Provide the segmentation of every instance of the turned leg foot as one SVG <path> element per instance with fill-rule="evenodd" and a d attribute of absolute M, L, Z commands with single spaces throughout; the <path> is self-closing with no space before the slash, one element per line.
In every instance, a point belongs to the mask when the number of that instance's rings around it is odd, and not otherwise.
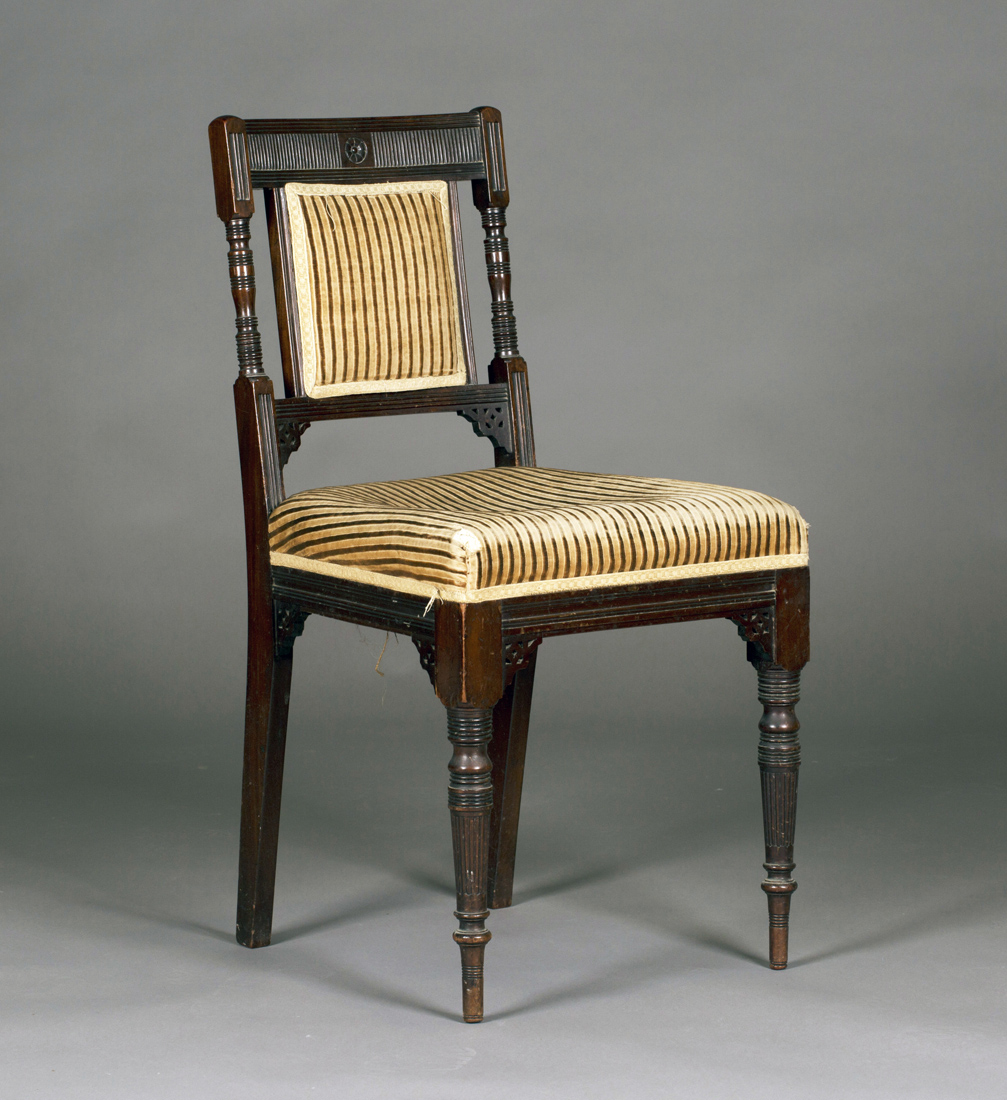
<path fill-rule="evenodd" d="M 800 673 L 786 670 L 767 662 L 757 664 L 760 703 L 765 707 L 760 723 L 759 762 L 761 773 L 767 876 L 761 885 L 768 899 L 770 966 L 774 969 L 786 969 L 788 958 L 788 939 L 791 896 L 798 886 L 792 876 L 797 787 L 800 752 L 798 733 L 800 726 L 794 710 L 800 691 Z"/>
<path fill-rule="evenodd" d="M 453 935 L 461 950 L 463 1002 L 463 1016 L 466 1023 L 477 1023 L 483 1019 L 483 963 L 486 944 L 492 936 L 484 924 L 490 912 L 487 905 L 490 825 L 493 792 L 490 759 L 486 750 L 492 735 L 493 709 L 463 705 L 448 708 L 448 736 L 455 750 L 449 765 L 449 806 L 452 830 L 457 898 L 456 918 L 460 925 Z"/>

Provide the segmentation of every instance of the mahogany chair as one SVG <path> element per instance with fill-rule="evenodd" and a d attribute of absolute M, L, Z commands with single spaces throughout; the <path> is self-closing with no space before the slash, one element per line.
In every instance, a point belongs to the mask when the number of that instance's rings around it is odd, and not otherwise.
<path fill-rule="evenodd" d="M 481 1020 L 488 909 L 510 906 L 523 767 L 537 647 L 546 636 L 717 617 L 736 622 L 755 669 L 764 714 L 759 724 L 771 967 L 786 967 L 799 750 L 795 712 L 801 669 L 808 659 L 807 526 L 794 508 L 759 493 L 671 480 L 598 475 L 536 468 L 526 367 L 517 346 L 504 215 L 509 198 L 499 111 L 485 106 L 463 114 L 289 121 L 218 117 L 209 128 L 218 215 L 226 225 L 239 369 L 234 391 L 244 497 L 249 615 L 247 692 L 237 921 L 238 943 L 255 948 L 270 942 L 281 786 L 293 647 L 308 614 L 324 615 L 410 636 L 446 712 L 450 743 L 448 798 L 453 839 L 465 1021 Z M 435 412 L 457 412 L 494 445 L 493 468 L 452 475 L 285 494 L 282 469 L 311 423 L 348 418 Z M 459 225 L 457 182 L 469 179 L 484 229 L 495 354 L 483 384 L 476 378 Z M 249 228 L 255 188 L 264 191 L 285 395 L 278 399 L 262 365 Z"/>

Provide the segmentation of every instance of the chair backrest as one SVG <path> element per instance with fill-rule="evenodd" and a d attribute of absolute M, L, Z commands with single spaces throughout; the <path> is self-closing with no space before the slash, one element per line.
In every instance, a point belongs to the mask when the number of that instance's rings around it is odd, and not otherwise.
<path fill-rule="evenodd" d="M 255 282 L 248 232 L 255 188 L 263 189 L 273 273 L 285 398 L 268 402 L 277 442 L 278 470 L 297 447 L 304 429 L 315 420 L 412 412 L 457 411 L 495 443 L 497 465 L 535 464 L 525 366 L 519 355 L 512 303 L 505 212 L 509 199 L 499 111 L 485 106 L 464 114 L 320 120 L 245 120 L 225 115 L 209 125 L 218 215 L 227 225 L 232 292 L 236 304 L 239 377 L 265 379 L 255 311 Z M 471 180 L 473 199 L 482 216 L 495 355 L 486 385 L 476 383 L 456 185 Z M 269 505 L 282 498 L 282 478 L 277 474 Z"/>
<path fill-rule="evenodd" d="M 294 292 L 287 297 L 284 338 L 296 388 L 309 397 L 320 398 L 354 392 L 376 392 L 460 384 L 475 380 L 465 298 L 464 271 L 461 249 L 456 246 L 457 197 L 455 186 L 437 180 L 366 184 L 288 183 L 274 201 L 275 221 L 286 245 L 280 252 L 280 281 Z"/>

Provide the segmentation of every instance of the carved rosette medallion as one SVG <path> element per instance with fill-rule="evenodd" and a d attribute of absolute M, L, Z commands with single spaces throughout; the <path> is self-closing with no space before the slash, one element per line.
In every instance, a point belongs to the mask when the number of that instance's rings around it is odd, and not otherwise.
<path fill-rule="evenodd" d="M 368 152 L 368 145 L 364 140 L 358 137 L 351 137 L 346 140 L 343 151 L 346 158 L 351 164 L 360 164 L 367 158 Z"/>

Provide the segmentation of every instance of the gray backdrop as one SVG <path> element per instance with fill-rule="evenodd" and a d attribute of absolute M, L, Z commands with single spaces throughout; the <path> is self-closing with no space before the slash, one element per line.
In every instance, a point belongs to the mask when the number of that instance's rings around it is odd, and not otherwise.
<path fill-rule="evenodd" d="M 3 91 L 4 623 L 3 887 L 4 1059 L 24 1096 L 446 1096 L 465 1087 L 493 1097 L 997 1096 L 1004 1092 L 1005 837 L 1002 696 L 1004 578 L 1005 152 L 1007 11 L 997 3 L 580 2 L 155 2 L 38 0 L 7 11 L 1 38 Z M 485 1025 L 458 1025 L 442 714 L 408 642 L 390 642 L 375 676 L 383 635 L 312 618 L 296 651 L 274 947 L 246 953 L 231 941 L 244 677 L 243 529 L 230 388 L 235 369 L 223 230 L 214 213 L 205 125 L 217 114 L 304 116 L 462 111 L 486 103 L 502 109 L 513 198 L 509 216 L 520 345 L 530 367 L 540 464 L 718 482 L 762 489 L 797 505 L 812 525 L 813 659 L 804 677 L 804 744 L 791 970 L 766 970 L 754 677 L 730 623 L 695 624 L 551 641 L 541 651 L 514 910 L 493 915 Z M 489 446 L 453 416 L 314 427 L 288 468 L 288 488 L 448 471 L 490 462 Z M 254 218 L 268 371 L 279 374 L 261 213 Z M 474 316 L 484 323 L 488 301 L 475 248 L 469 260 Z"/>

